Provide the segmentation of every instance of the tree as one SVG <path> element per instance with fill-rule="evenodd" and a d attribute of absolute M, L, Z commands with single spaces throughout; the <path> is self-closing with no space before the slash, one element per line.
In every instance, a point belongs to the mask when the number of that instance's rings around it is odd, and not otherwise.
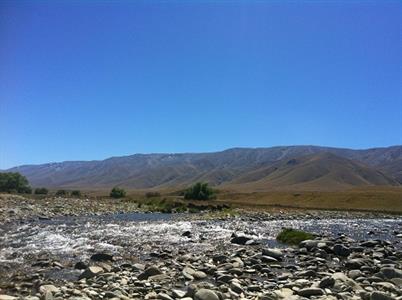
<path fill-rule="evenodd" d="M 207 200 L 212 199 L 216 196 L 213 195 L 215 194 L 213 190 L 208 185 L 208 183 L 206 183 L 198 182 L 186 190 L 184 197 L 185 199 L 200 200 Z"/>
<path fill-rule="evenodd" d="M 28 194 L 32 194 L 32 188 L 30 186 L 26 186 L 26 187 L 20 189 L 19 193 Z"/>
<path fill-rule="evenodd" d="M 44 188 L 36 188 L 34 192 L 35 194 L 39 194 L 44 195 L 48 194 L 48 189 Z"/>
<path fill-rule="evenodd" d="M 64 196 L 68 195 L 67 191 L 65 190 L 58 190 L 55 195 L 58 196 Z"/>
<path fill-rule="evenodd" d="M 5 173 L 0 173 L 0 192 L 6 192 L 11 193 L 9 192 L 27 193 L 31 191 L 28 180 L 27 181 L 26 177 L 17 172 L 9 172 Z"/>
<path fill-rule="evenodd" d="M 74 190 L 71 192 L 71 196 L 76 197 L 81 197 L 81 192 L 78 190 Z"/>
<path fill-rule="evenodd" d="M 111 191 L 110 193 L 110 197 L 115 198 L 121 198 L 125 197 L 126 193 L 127 192 L 123 189 L 118 187 L 114 187 Z"/>

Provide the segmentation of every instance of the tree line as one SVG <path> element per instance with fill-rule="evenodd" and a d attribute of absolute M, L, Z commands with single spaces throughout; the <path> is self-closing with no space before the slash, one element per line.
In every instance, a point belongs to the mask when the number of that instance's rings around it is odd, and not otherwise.
<path fill-rule="evenodd" d="M 17 172 L 7 172 L 3 173 L 0 173 L 0 192 L 30 194 L 45 195 L 49 194 L 49 190 L 44 187 L 40 187 L 32 189 L 26 177 Z M 206 200 L 215 199 L 215 191 L 209 187 L 207 183 L 197 182 L 183 192 L 184 199 L 191 200 Z M 81 197 L 81 191 L 77 190 L 69 191 L 61 189 L 55 192 L 55 196 L 66 196 Z M 110 192 L 109 196 L 113 198 L 123 198 L 126 196 L 126 192 L 123 188 L 115 187 Z M 156 192 L 148 192 L 146 198 L 160 196 L 160 194 Z"/>
<path fill-rule="evenodd" d="M 0 174 L 0 192 L 13 193 L 28 194 L 45 195 L 49 194 L 49 190 L 44 187 L 39 187 L 34 189 L 30 186 L 28 181 L 26 177 L 17 172 L 4 172 Z M 66 196 L 70 195 L 76 197 L 80 197 L 82 192 L 78 190 L 74 190 L 70 192 L 66 190 L 59 190 L 54 194 L 57 196 Z"/>

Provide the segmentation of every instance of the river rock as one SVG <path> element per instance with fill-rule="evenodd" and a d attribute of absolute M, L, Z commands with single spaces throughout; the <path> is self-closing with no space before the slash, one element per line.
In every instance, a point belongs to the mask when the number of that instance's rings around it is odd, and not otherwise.
<path fill-rule="evenodd" d="M 194 296 L 194 300 L 220 300 L 218 296 L 214 291 L 207 289 L 201 289 L 197 291 Z"/>
<path fill-rule="evenodd" d="M 93 255 L 90 258 L 91 260 L 96 261 L 111 261 L 113 260 L 113 256 L 109 254 L 103 253 L 97 253 Z"/>
<path fill-rule="evenodd" d="M 96 266 L 89 266 L 79 277 L 79 279 L 83 279 L 86 278 L 86 279 L 94 277 L 102 273 L 103 271 L 104 270 L 100 267 Z"/>
<path fill-rule="evenodd" d="M 265 257 L 266 256 L 272 257 L 278 260 L 282 260 L 283 254 L 283 253 L 280 249 L 274 248 L 266 248 L 262 249 L 262 253 Z"/>
<path fill-rule="evenodd" d="M 333 246 L 333 251 L 336 255 L 345 257 L 349 256 L 351 252 L 349 248 L 341 244 L 337 244 Z"/>
<path fill-rule="evenodd" d="M 78 262 L 74 265 L 74 267 L 75 269 L 82 270 L 86 269 L 88 267 L 87 264 L 83 263 L 85 262 L 80 261 Z"/>
<path fill-rule="evenodd" d="M 332 277 L 327 276 L 323 278 L 322 279 L 319 283 L 319 287 L 324 289 L 325 288 L 329 288 L 333 287 L 335 283 L 335 279 Z"/>
<path fill-rule="evenodd" d="M 402 278 L 402 271 L 398 269 L 390 267 L 385 267 L 380 270 L 380 273 L 384 278 L 389 279 L 398 278 Z"/>
<path fill-rule="evenodd" d="M 152 266 L 148 268 L 143 272 L 138 277 L 139 280 L 145 280 L 152 276 L 158 275 L 162 273 L 159 268 Z"/>
<path fill-rule="evenodd" d="M 370 300 L 394 300 L 395 298 L 385 293 L 377 291 L 370 293 Z"/>
<path fill-rule="evenodd" d="M 298 291 L 298 294 L 303 297 L 320 296 L 324 294 L 324 292 L 321 288 L 317 288 L 312 287 L 308 288 L 305 288 Z"/>
<path fill-rule="evenodd" d="M 13 296 L 2 294 L 4 295 L 0 295 L 0 300 L 15 300 L 19 298 Z"/>
<path fill-rule="evenodd" d="M 56 293 L 60 291 L 61 290 L 53 285 L 41 285 L 39 289 L 40 293 L 45 294 L 46 294 L 46 292 Z"/>

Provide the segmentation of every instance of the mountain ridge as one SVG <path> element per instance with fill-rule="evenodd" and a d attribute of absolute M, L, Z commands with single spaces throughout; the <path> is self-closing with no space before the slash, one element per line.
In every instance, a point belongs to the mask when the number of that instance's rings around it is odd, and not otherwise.
<path fill-rule="evenodd" d="M 196 153 L 163 153 L 137 154 L 111 157 L 103 160 L 79 161 L 69 161 L 36 165 L 24 165 L 12 168 L 6 171 L 17 171 L 25 175 L 34 186 L 93 188 L 104 188 L 118 185 L 129 188 L 138 189 L 180 187 L 188 185 L 196 181 L 206 181 L 217 186 L 233 185 L 243 176 L 263 168 L 270 168 L 282 160 L 289 160 L 322 153 L 327 153 L 342 158 L 332 162 L 334 173 L 340 168 L 346 172 L 348 163 L 350 172 L 354 172 L 358 169 L 362 172 L 369 172 L 375 186 L 379 182 L 390 183 L 394 181 L 399 185 L 402 181 L 402 146 L 395 146 L 354 150 L 353 149 L 304 145 L 301 146 L 278 146 L 266 148 L 246 148 L 238 147 L 216 152 Z M 320 170 L 323 170 L 325 164 L 330 163 L 332 159 L 328 156 L 320 161 Z M 378 181 L 379 177 L 374 176 L 375 172 L 382 172 L 386 179 Z M 349 162 L 342 159 L 352 160 L 354 164 L 362 164 L 365 166 L 351 166 Z M 263 180 L 264 177 L 256 176 L 255 181 Z M 265 186 L 274 188 L 271 182 Z M 289 168 L 297 168 L 297 166 L 289 166 Z M 332 184 L 328 182 L 330 190 Z"/>

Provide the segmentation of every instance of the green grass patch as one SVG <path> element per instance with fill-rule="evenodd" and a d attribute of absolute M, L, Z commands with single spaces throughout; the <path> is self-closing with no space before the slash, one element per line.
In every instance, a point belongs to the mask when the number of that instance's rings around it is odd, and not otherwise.
<path fill-rule="evenodd" d="M 314 239 L 315 235 L 314 234 L 303 231 L 290 228 L 285 228 L 280 232 L 276 238 L 279 242 L 286 244 L 293 245 L 297 245 L 301 242 L 305 240 Z"/>

